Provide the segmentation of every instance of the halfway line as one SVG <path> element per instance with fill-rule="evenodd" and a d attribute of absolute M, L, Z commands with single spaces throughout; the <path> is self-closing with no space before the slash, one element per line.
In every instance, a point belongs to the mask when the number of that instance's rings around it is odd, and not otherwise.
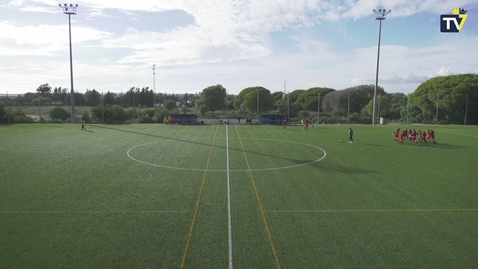
<path fill-rule="evenodd" d="M 228 229 L 229 259 L 229 269 L 232 269 L 233 267 L 232 236 L 232 227 L 231 212 L 231 208 L 230 187 L 230 173 L 229 154 L 228 133 L 228 124 L 226 124 L 226 147 L 227 173 L 227 195 L 228 201 L 227 199 L 228 207 Z"/>
<path fill-rule="evenodd" d="M 217 125 L 216 129 L 212 144 L 210 150 L 209 155 L 204 173 L 203 179 L 201 185 L 200 190 L 195 208 L 191 225 L 183 256 L 180 268 L 183 269 L 185 265 L 187 254 L 190 244 L 192 236 L 194 229 L 195 223 L 197 216 L 198 211 L 205 183 L 207 177 L 207 173 L 211 158 L 218 130 L 218 126 Z"/>
<path fill-rule="evenodd" d="M 269 210 L 265 212 L 272 213 L 356 213 L 377 212 L 432 212 L 456 212 L 463 211 L 461 212 L 468 211 L 478 211 L 478 208 L 462 209 L 449 209 L 374 209 L 352 210 Z"/>
<path fill-rule="evenodd" d="M 237 128 L 237 126 L 235 126 L 236 132 L 243 151 L 249 174 L 253 185 L 260 209 L 261 213 L 265 226 L 272 250 L 276 264 L 277 268 L 280 269 L 281 267 L 280 262 L 278 258 L 274 243 L 272 237 L 268 224 L 265 214 L 265 210 L 263 208 L 261 200 L 258 192 L 252 172 L 243 143 Z"/>
<path fill-rule="evenodd" d="M 142 210 L 134 211 L 107 211 L 95 210 L 97 211 L 87 210 L 83 211 L 79 210 L 74 211 L 48 210 L 49 211 L 42 210 L 34 211 L 25 210 L 21 211 L 0 211 L 0 214 L 56 214 L 165 214 L 188 213 L 192 213 L 192 211 L 149 211 L 145 210 L 141 211 Z"/>

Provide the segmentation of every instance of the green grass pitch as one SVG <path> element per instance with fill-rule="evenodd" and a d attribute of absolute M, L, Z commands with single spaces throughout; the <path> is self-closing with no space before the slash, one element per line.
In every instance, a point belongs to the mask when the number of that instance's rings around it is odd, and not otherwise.
<path fill-rule="evenodd" d="M 467 126 L 412 126 L 417 129 L 435 129 L 438 146 L 414 146 L 407 142 L 401 146 L 393 142 L 392 131 L 398 126 L 352 126 L 355 132 L 355 144 L 348 143 L 348 125 L 318 126 L 304 132 L 300 126 L 290 126 L 283 130 L 281 126 L 234 126 L 95 125 L 83 132 L 78 125 L 0 125 L 0 268 L 227 268 L 231 265 L 236 268 L 477 268 L 478 261 L 478 128 Z"/>

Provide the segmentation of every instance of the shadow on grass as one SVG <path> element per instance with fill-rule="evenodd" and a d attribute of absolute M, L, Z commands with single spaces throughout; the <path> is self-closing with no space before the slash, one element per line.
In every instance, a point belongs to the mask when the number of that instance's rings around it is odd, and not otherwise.
<path fill-rule="evenodd" d="M 101 128 L 106 129 L 123 132 L 140 135 L 146 136 L 155 137 L 168 140 L 188 143 L 196 145 L 201 145 L 209 147 L 212 145 L 209 143 L 195 142 L 187 140 L 176 138 L 169 137 L 158 135 L 151 134 L 147 134 L 139 132 L 127 130 L 113 128 L 106 126 L 96 126 L 96 128 Z M 271 155 L 253 151 L 246 151 L 248 150 L 243 151 L 242 148 L 238 149 L 230 147 L 229 146 L 229 151 L 236 151 L 241 153 L 245 152 L 247 154 L 253 154 L 270 158 L 275 159 L 279 159 L 289 161 L 298 164 L 304 164 L 309 163 L 313 160 L 302 161 L 294 159 L 286 158 L 274 155 Z M 228 148 L 224 146 L 214 145 L 214 147 L 219 148 L 226 149 Z"/>
<path fill-rule="evenodd" d="M 454 149 L 460 149 L 465 147 L 463 146 L 456 145 L 450 144 L 445 144 L 441 143 L 437 145 L 429 144 L 427 145 L 423 144 L 419 144 L 419 146 L 433 148 L 437 148 Z"/>
<path fill-rule="evenodd" d="M 376 144 L 364 143 L 353 143 L 356 144 L 370 146 L 383 147 L 383 145 Z"/>
<path fill-rule="evenodd" d="M 312 166 L 323 171 L 329 171 L 333 173 L 354 174 L 379 174 L 378 172 L 370 170 L 354 167 L 338 164 L 333 164 L 322 162 L 318 162 L 312 165 Z"/>

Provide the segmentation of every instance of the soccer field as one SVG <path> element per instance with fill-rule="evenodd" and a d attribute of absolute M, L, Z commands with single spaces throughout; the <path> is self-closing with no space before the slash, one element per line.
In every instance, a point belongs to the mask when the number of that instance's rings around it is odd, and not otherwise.
<path fill-rule="evenodd" d="M 0 126 L 0 268 L 477 268 L 478 261 L 478 127 L 464 126 L 411 126 L 416 129 L 434 128 L 438 145 L 400 145 L 393 142 L 392 130 L 409 126 L 353 126 L 355 143 L 348 143 L 348 125 L 317 126 L 306 131 L 300 126 L 249 126 L 244 125 L 194 126 L 138 125 L 95 125 L 87 131 L 80 131 L 80 125 L 54 124 L 20 125 Z"/>

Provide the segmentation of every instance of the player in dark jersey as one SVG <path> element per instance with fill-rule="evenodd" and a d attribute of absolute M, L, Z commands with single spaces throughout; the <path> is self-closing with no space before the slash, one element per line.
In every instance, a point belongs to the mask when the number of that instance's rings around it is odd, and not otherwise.
<path fill-rule="evenodd" d="M 349 133 L 348 131 L 349 137 L 349 143 L 353 143 L 354 141 L 353 137 L 354 133 L 352 129 L 353 128 L 349 128 Z"/>

